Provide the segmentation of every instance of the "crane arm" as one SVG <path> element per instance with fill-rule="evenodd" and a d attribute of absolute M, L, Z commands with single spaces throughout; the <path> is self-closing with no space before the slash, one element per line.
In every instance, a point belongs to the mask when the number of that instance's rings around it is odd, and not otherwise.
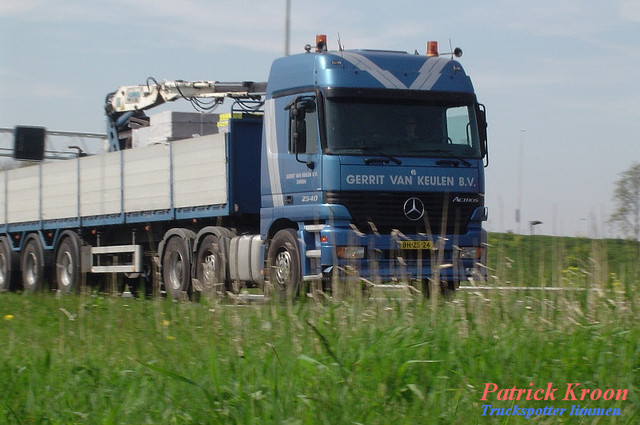
<path fill-rule="evenodd" d="M 108 96 L 105 108 L 108 114 L 147 110 L 163 103 L 183 98 L 188 100 L 197 99 L 213 99 L 221 103 L 225 98 L 255 99 L 266 92 L 266 83 L 258 83 L 249 81 L 239 82 L 187 81 L 177 80 L 175 81 L 163 81 L 162 83 L 127 86 L 122 86 Z"/>
<path fill-rule="evenodd" d="M 157 82 L 154 78 L 149 78 L 146 84 L 121 87 L 106 96 L 105 109 L 107 116 L 107 133 L 111 150 L 125 149 L 131 146 L 131 129 L 147 125 L 149 120 L 144 111 L 168 102 L 182 98 L 190 101 L 197 110 L 204 111 L 210 111 L 222 103 L 227 98 L 239 100 L 261 100 L 261 96 L 266 92 L 267 83 L 247 81 L 238 82 L 198 81 L 193 82 L 180 80 Z M 199 99 L 209 99 L 209 104 Z"/>

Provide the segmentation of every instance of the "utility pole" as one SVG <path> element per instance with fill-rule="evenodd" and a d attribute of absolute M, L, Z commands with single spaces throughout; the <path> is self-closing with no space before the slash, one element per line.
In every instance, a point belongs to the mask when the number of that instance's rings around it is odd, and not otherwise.
<path fill-rule="evenodd" d="M 523 174 L 523 135 L 527 131 L 521 128 L 519 136 L 519 148 L 518 171 L 518 188 L 517 199 L 516 220 L 517 228 L 516 233 L 519 234 L 521 233 L 521 222 L 522 218 L 521 214 L 522 204 L 522 196 Z"/>
<path fill-rule="evenodd" d="M 285 24 L 285 42 L 284 55 L 287 56 L 290 54 L 290 27 L 291 25 L 290 20 L 291 0 L 286 0 Z"/>

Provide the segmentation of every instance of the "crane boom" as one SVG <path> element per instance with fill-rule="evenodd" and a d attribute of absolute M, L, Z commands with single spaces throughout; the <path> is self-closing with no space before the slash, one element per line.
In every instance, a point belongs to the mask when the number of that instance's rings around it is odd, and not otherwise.
<path fill-rule="evenodd" d="M 122 86 L 115 91 L 107 95 L 105 106 L 107 117 L 107 132 L 111 151 L 129 148 L 131 144 L 131 129 L 147 125 L 149 120 L 143 111 L 153 108 L 167 102 L 174 101 L 182 98 L 190 101 L 195 108 L 201 111 L 210 111 L 223 102 L 226 97 L 237 100 L 260 100 L 262 95 L 266 92 L 267 83 L 247 81 L 238 82 L 198 81 L 187 81 L 181 80 L 157 82 L 154 78 L 149 78 L 146 84 L 127 86 Z M 210 103 L 203 102 L 198 99 L 210 99 Z"/>
<path fill-rule="evenodd" d="M 222 100 L 227 97 L 234 98 L 255 98 L 265 93 L 266 89 L 266 83 L 257 83 L 249 81 L 239 82 L 193 81 L 174 80 L 176 81 L 166 81 L 153 85 L 146 84 L 142 85 L 122 86 L 108 96 L 106 108 L 108 113 L 120 113 L 130 111 L 150 109 L 163 103 L 181 98 L 191 99 L 196 98 L 217 99 Z"/>

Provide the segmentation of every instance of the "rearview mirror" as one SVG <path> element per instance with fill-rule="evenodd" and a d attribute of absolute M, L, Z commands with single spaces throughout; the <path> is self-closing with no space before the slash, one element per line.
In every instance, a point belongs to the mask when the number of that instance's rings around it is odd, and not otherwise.
<path fill-rule="evenodd" d="M 285 109 L 289 109 L 290 129 L 290 151 L 295 154 L 297 162 L 305 163 L 311 170 L 315 166 L 310 160 L 304 161 L 300 160 L 299 155 L 307 153 L 308 148 L 307 131 L 307 125 L 306 121 L 307 113 L 314 113 L 316 110 L 316 105 L 315 98 L 307 96 L 302 96 L 294 99 Z"/>
<path fill-rule="evenodd" d="M 482 157 L 486 159 L 485 166 L 489 165 L 488 164 L 488 151 L 487 132 L 486 109 L 483 104 L 477 104 L 476 109 L 477 123 L 480 141 L 480 146 Z"/>

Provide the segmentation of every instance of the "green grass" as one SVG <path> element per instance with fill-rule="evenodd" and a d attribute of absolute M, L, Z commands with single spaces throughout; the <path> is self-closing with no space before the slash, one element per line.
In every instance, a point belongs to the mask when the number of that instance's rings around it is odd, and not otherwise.
<path fill-rule="evenodd" d="M 633 263 L 603 259 L 598 266 L 593 258 L 604 250 L 594 244 L 585 254 L 588 267 L 571 275 L 571 248 L 563 241 L 563 257 L 537 269 L 557 268 L 558 280 L 568 287 L 590 282 L 595 291 L 509 291 L 459 292 L 453 300 L 423 299 L 352 300 L 298 303 L 291 306 L 266 305 L 232 306 L 213 302 L 177 303 L 166 300 L 124 299 L 92 294 L 56 298 L 50 294 L 0 293 L 0 423 L 13 424 L 357 424 L 522 424 L 634 424 L 640 422 L 640 290 Z M 517 401 L 518 407 L 583 407 L 620 408 L 620 417 L 533 417 L 482 416 L 483 404 L 510 408 L 514 401 L 480 401 L 485 383 L 495 383 L 502 388 L 530 388 L 544 388 L 549 381 L 562 392 L 568 383 L 577 382 L 590 389 L 628 389 L 627 401 Z M 503 271 L 516 279 L 523 258 L 514 254 L 504 261 L 498 255 L 516 249 L 505 234 L 492 257 L 494 277 Z M 627 271 L 612 283 L 609 276 L 596 270 L 619 268 Z"/>
<path fill-rule="evenodd" d="M 585 238 L 578 238 L 543 236 L 526 236 L 515 234 L 489 234 L 489 254 L 488 263 L 492 278 L 500 283 L 537 286 L 560 286 L 579 284 L 583 286 L 588 283 L 603 285 L 610 288 L 624 282 L 640 282 L 640 244 L 634 241 L 615 239 L 596 240 Z"/>

